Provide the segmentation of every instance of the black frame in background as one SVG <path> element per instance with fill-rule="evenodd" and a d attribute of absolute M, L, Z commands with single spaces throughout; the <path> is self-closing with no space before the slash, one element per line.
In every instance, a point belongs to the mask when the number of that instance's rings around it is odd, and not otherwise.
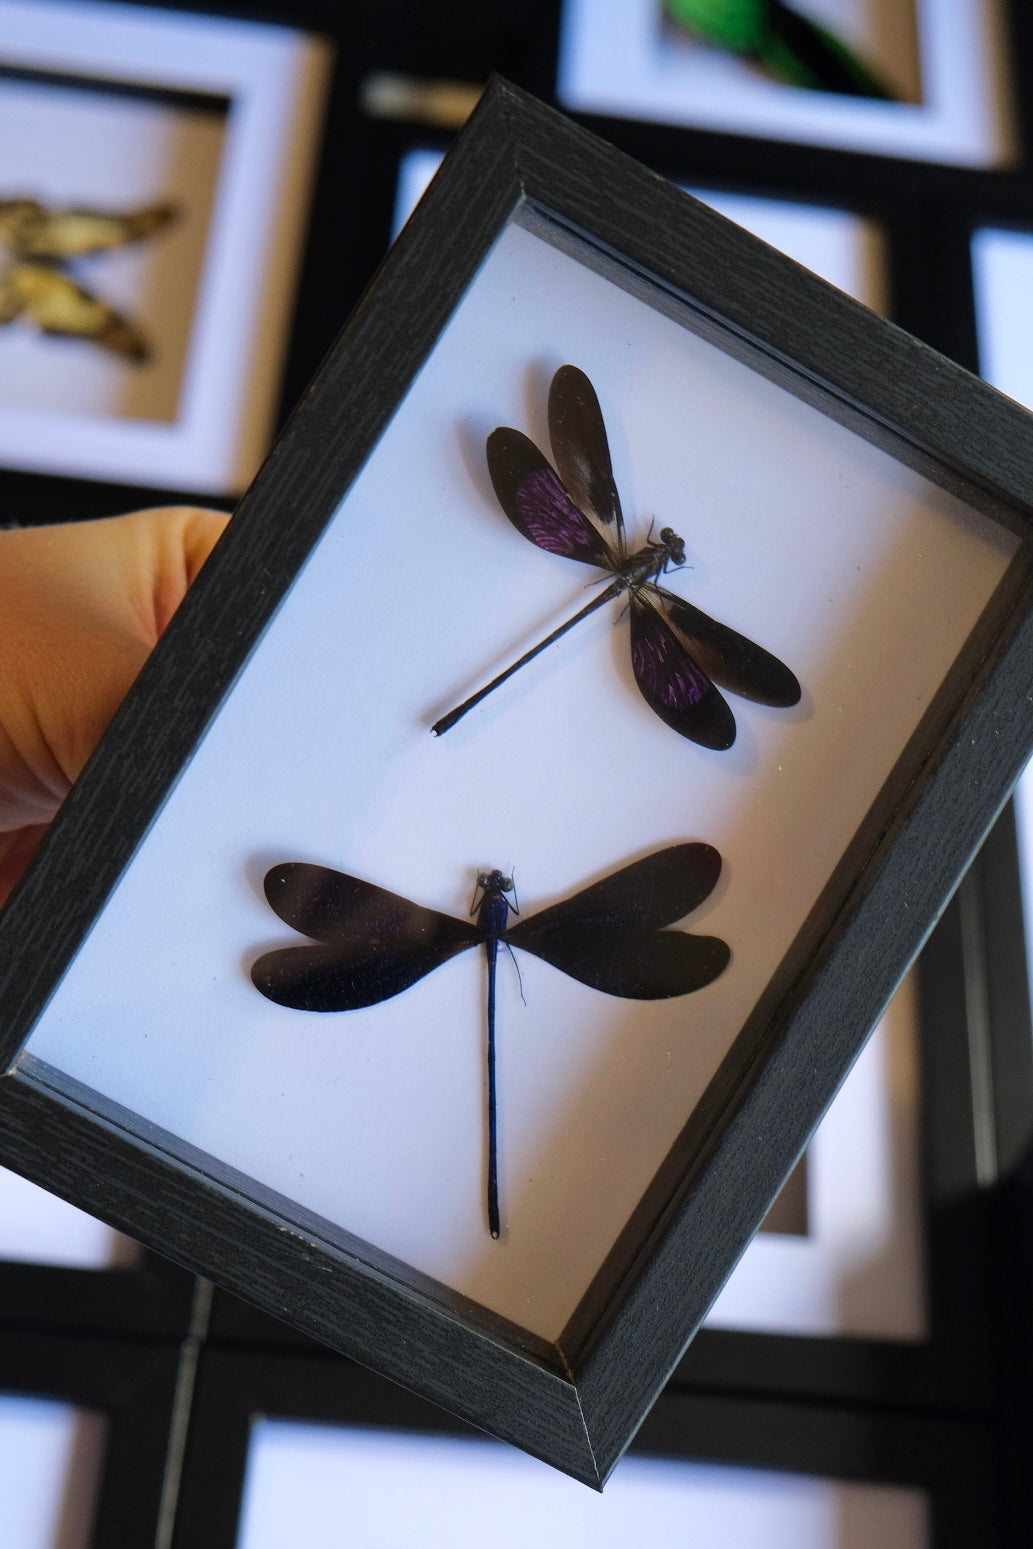
<path fill-rule="evenodd" d="M 92 1549 L 124 1549 L 158 1545 L 172 1518 L 179 1476 L 178 1424 L 186 1424 L 186 1403 L 192 1387 L 194 1353 L 188 1341 L 182 1348 L 119 1337 L 88 1339 L 60 1333 L 15 1332 L 0 1330 L 0 1396 L 52 1400 L 104 1416 L 105 1432 L 94 1510 Z M 75 1494 L 66 1499 L 65 1513 L 73 1513 L 82 1505 Z"/>
<path fill-rule="evenodd" d="M 0 1259 L 0 1328 L 46 1329 L 94 1335 L 108 1333 L 120 1336 L 174 1340 L 184 1337 L 190 1327 L 196 1280 L 189 1272 L 136 1244 L 133 1262 L 120 1267 L 88 1268 Z"/>
<path fill-rule="evenodd" d="M 930 1247 L 946 1264 L 972 1229 L 991 1243 L 988 1292 L 1000 1315 L 992 1331 L 983 1326 L 975 1338 L 992 1363 L 994 1377 L 972 1388 L 953 1369 L 933 1382 L 939 1394 L 900 1380 L 902 1351 L 870 1343 L 703 1331 L 673 1381 L 723 1393 L 797 1393 L 852 1402 L 858 1455 L 884 1449 L 874 1402 L 915 1404 L 916 1444 L 921 1451 L 941 1424 L 916 1418 L 931 1404 L 948 1416 L 938 1445 L 960 1482 L 972 1466 L 983 1481 L 994 1473 L 984 1448 L 992 1446 L 1015 1486 L 1028 1452 L 1033 1361 L 1024 1331 L 1033 1276 L 1033 1160 L 1028 1149 L 1030 1093 L 1024 1073 L 1028 1011 L 1012 820 L 1006 812 L 962 888 L 980 901 L 998 1165 L 1004 1186 L 975 1191 L 975 1137 L 986 1132 L 986 1113 L 971 1106 L 971 1070 L 944 1060 L 935 1021 L 958 1019 L 957 975 L 964 931 L 958 902 L 952 904 L 923 956 L 923 1080 L 957 1111 L 959 1130 L 929 1136 Z M 282 22 L 337 37 L 338 53 L 282 401 L 289 409 L 375 268 L 387 243 L 398 151 L 415 143 L 447 145 L 448 136 L 421 124 L 373 123 L 358 106 L 357 86 L 371 67 L 476 80 L 491 67 L 548 99 L 554 74 L 560 0 L 542 0 L 532 9 L 513 0 L 462 0 L 433 21 L 423 0 L 386 0 L 228 3 L 175 3 L 169 8 Z M 1013 79 L 1022 162 L 1013 170 L 967 169 L 609 119 L 583 118 L 586 125 L 668 175 L 717 189 L 831 205 L 879 220 L 888 239 L 893 320 L 972 370 L 978 365 L 969 255 L 970 231 L 981 225 L 1033 227 L 1033 15 L 1021 0 L 1009 0 Z M 143 1273 L 166 1305 L 171 1280 L 173 1311 L 140 1313 L 137 1289 L 123 1299 L 126 1271 L 82 1271 L 9 1264 L 0 1265 L 0 1315 L 19 1324 L 160 1334 L 154 1350 L 165 1359 L 164 1339 L 184 1334 L 189 1277 L 156 1259 Z M 180 499 L 181 492 L 3 472 L 0 476 L 0 520 L 53 521 Z M 299 1387 L 298 1418 L 335 1416 L 342 1373 L 358 1370 L 324 1354 L 330 1396 L 319 1399 L 308 1379 L 316 1347 L 222 1293 L 217 1294 L 210 1340 L 299 1345 L 298 1354 L 279 1353 L 286 1384 Z M 741 1404 L 715 1393 L 702 1402 L 707 1435 L 764 1426 L 757 1462 L 777 1464 L 780 1406 Z M 51 1371 L 71 1347 L 56 1333 L 46 1338 L 19 1334 L 18 1370 L 1 1386 L 64 1396 Z M 376 1422 L 408 1428 L 413 1398 L 360 1371 L 357 1377 L 382 1389 Z M 125 1371 L 125 1341 L 110 1337 L 88 1346 L 113 1375 Z M 1009 1508 L 1000 1542 L 1028 1543 L 1033 1519 Z M 811 1407 L 813 1445 L 819 1455 L 827 1443 L 822 1410 Z M 934 1359 L 957 1362 L 958 1347 L 937 1344 Z M 195 1485 L 188 1473 L 183 1522 L 188 1521 Z M 123 1475 L 122 1490 L 139 1488 L 135 1467 Z M 96 1542 L 150 1542 L 150 1537 L 108 1538 L 98 1533 Z M 990 1416 L 987 1427 L 966 1418 L 973 1409 Z M 990 1542 L 983 1532 L 956 1542 Z"/>
<path fill-rule="evenodd" d="M 628 1454 L 919 1488 L 930 1498 L 931 1549 L 964 1549 L 1003 1542 L 998 1457 L 991 1426 L 981 1419 L 916 1416 L 879 1410 L 669 1391 L 658 1398 Z M 172 1549 L 236 1549 L 252 1423 L 263 1418 L 471 1439 L 496 1447 L 469 1427 L 341 1358 L 326 1354 L 298 1357 L 264 1351 L 205 1351 L 200 1359 Z M 347 1519 L 349 1501 L 341 1499 L 342 1521 Z"/>

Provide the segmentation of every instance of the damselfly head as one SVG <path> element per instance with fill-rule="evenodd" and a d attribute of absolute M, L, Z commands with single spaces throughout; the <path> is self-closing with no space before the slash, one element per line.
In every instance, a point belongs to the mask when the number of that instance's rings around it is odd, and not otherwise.
<path fill-rule="evenodd" d="M 685 565 L 685 547 L 684 540 L 669 527 L 664 527 L 660 533 L 660 540 L 667 551 L 670 563 L 676 566 Z"/>
<path fill-rule="evenodd" d="M 499 894 L 513 891 L 513 879 L 504 875 L 500 870 L 494 869 L 489 872 L 479 872 L 478 877 L 478 886 L 483 892 Z"/>

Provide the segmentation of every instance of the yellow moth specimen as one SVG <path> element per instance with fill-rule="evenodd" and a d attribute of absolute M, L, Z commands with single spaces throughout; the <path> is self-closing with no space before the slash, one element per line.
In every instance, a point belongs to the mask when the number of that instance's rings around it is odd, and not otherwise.
<path fill-rule="evenodd" d="M 87 339 L 127 359 L 141 363 L 149 354 L 146 341 L 134 323 L 75 281 L 62 267 L 63 263 L 144 240 L 170 223 L 177 212 L 170 204 L 158 204 L 122 214 L 79 209 L 53 210 L 32 199 L 20 198 L 0 201 L 0 325 L 22 318 L 50 334 Z"/>

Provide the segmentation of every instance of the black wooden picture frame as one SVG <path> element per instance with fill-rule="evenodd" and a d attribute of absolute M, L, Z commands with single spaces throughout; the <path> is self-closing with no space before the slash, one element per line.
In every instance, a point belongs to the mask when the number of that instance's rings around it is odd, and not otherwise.
<path fill-rule="evenodd" d="M 3 1160 L 135 1236 L 469 1419 L 598 1487 L 614 1466 L 759 1221 L 1013 783 L 1033 741 L 1025 712 L 1032 619 L 1028 496 L 1033 430 L 1025 412 L 518 91 L 497 81 L 243 504 L 239 516 L 140 680 L 0 924 L 0 1003 L 4 1007 Z M 168 797 L 303 563 L 372 452 L 496 240 L 514 221 L 542 240 L 749 368 L 965 502 L 1013 552 L 996 588 L 824 891 L 822 899 L 558 1340 L 548 1340 L 430 1279 L 65 1076 L 25 1048 L 63 977 Z M 126 778 L 139 747 L 147 746 L 146 772 Z"/>

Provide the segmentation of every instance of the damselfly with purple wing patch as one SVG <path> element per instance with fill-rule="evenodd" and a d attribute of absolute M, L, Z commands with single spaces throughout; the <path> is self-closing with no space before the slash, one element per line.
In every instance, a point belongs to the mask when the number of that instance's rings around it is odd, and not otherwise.
<path fill-rule="evenodd" d="M 595 599 L 431 728 L 437 736 L 447 731 L 478 703 L 580 621 L 615 598 L 626 596 L 630 612 L 632 664 L 637 684 L 647 703 L 668 726 L 699 745 L 719 751 L 731 747 L 737 734 L 734 716 L 718 685 L 750 701 L 778 708 L 794 706 L 802 696 L 799 681 L 784 663 L 758 645 L 655 583 L 661 574 L 685 564 L 684 540 L 668 526 L 631 555 L 627 551 L 623 519 L 601 409 L 591 381 L 578 367 L 567 364 L 554 373 L 549 396 L 548 425 L 556 469 L 528 437 L 514 428 L 499 427 L 487 438 L 486 450 L 489 473 L 502 509 L 520 533 L 545 551 L 601 567 L 614 577 Z"/>

